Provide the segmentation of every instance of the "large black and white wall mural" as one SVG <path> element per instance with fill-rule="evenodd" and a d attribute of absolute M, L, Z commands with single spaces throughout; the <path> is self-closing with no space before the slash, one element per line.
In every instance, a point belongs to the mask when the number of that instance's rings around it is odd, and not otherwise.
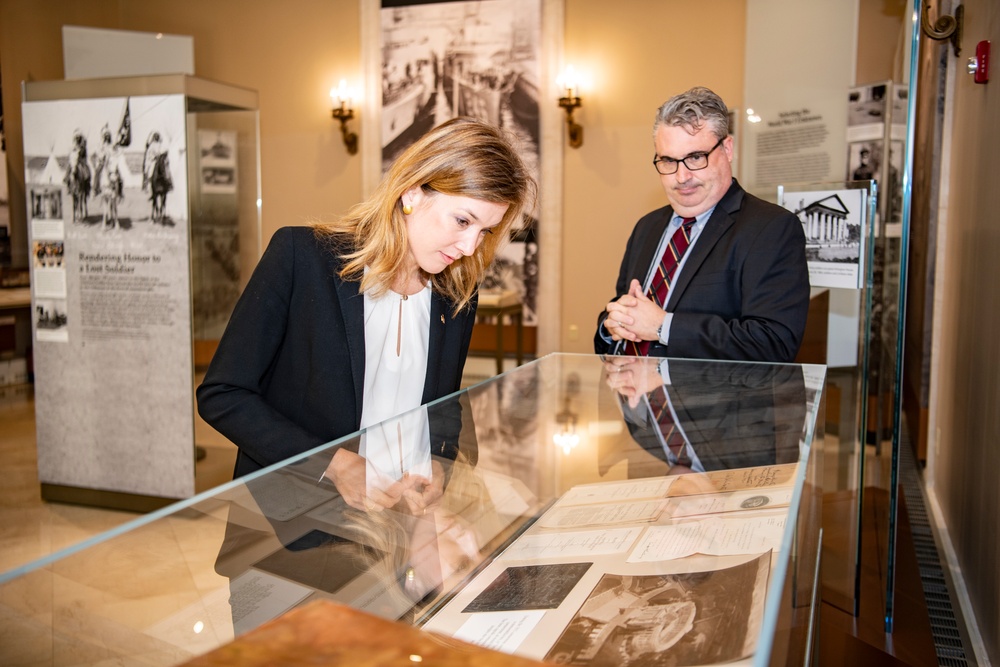
<path fill-rule="evenodd" d="M 541 0 L 501 0 L 422 2 L 411 0 L 383 0 L 381 7 L 381 155 L 383 171 L 408 146 L 437 124 L 458 116 L 472 116 L 495 124 L 516 135 L 522 154 L 537 181 L 541 172 L 539 104 L 541 81 Z M 499 257 L 485 282 L 484 289 L 515 290 L 521 294 L 525 309 L 525 324 L 536 324 L 538 263 L 537 226 L 542 223 L 535 212 Z"/>

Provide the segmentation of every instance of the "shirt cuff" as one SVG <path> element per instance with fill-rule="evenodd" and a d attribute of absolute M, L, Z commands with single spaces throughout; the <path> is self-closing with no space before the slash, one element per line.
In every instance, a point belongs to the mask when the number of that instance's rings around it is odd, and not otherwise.
<path fill-rule="evenodd" d="M 659 329 L 659 342 L 663 345 L 668 345 L 669 335 L 669 331 L 672 320 L 673 313 L 668 312 L 664 314 L 664 318 Z"/>
<path fill-rule="evenodd" d="M 598 334 L 605 343 L 612 344 L 615 342 L 605 325 L 607 318 L 605 318 L 601 323 L 601 324 L 598 328 Z"/>

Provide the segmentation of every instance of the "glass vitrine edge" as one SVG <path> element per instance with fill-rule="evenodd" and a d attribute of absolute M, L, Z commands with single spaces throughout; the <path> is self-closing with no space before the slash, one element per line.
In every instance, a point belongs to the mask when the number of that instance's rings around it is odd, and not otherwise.
<path fill-rule="evenodd" d="M 341 445 L 364 434 L 365 428 L 330 441 L 254 472 L 222 484 L 185 499 L 180 499 L 164 507 L 130 520 L 118 526 L 4 572 L 0 573 L 0 585 L 36 570 L 46 567 L 91 547 L 108 541 L 199 504 L 214 499 L 227 492 L 241 487 L 270 473 L 294 464 L 324 451 Z M 498 380 L 504 373 L 458 390 L 413 409 L 418 410 L 450 400 L 467 392 L 474 387 L 485 385 Z M 519 368 L 539 362 L 545 357 L 523 364 Z"/>
<path fill-rule="evenodd" d="M 770 575 L 758 643 L 753 656 L 753 665 L 760 667 L 770 664 L 770 656 L 773 647 L 778 618 L 781 612 L 782 593 L 786 584 L 789 565 L 792 559 L 793 539 L 802 503 L 802 496 L 808 471 L 808 463 L 813 453 L 813 442 L 825 381 L 825 364 L 798 364 L 803 367 L 824 367 L 824 382 L 820 384 L 813 401 L 811 411 L 807 416 L 804 435 L 805 443 L 799 459 L 788 512 L 782 538 L 782 543 L 776 564 Z"/>

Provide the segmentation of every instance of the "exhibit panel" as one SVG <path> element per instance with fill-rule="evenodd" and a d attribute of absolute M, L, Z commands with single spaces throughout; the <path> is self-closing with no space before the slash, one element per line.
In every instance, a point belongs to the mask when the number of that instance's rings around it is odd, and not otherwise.
<path fill-rule="evenodd" d="M 822 477 L 813 445 L 825 378 L 824 366 L 561 355 L 550 355 L 480 384 L 201 495 L 169 506 L 64 551 L 0 576 L 0 622 L 20 640 L 0 643 L 0 663 L 52 665 L 123 661 L 173 666 L 212 651 L 311 601 L 323 600 L 521 657 L 579 664 L 647 664 L 666 658 L 697 665 L 742 660 L 758 664 L 803 664 L 809 656 L 817 598 Z"/>
<path fill-rule="evenodd" d="M 22 105 L 31 272 L 36 413 L 39 474 L 44 499 L 146 511 L 195 494 L 194 391 L 194 345 L 197 339 L 218 335 L 259 252 L 257 93 L 180 75 L 25 83 Z"/>

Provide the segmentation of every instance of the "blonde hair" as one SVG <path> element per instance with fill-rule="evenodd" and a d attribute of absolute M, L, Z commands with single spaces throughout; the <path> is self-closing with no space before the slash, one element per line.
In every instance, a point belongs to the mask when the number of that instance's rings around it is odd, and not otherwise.
<path fill-rule="evenodd" d="M 456 118 L 437 126 L 405 150 L 394 162 L 370 198 L 354 207 L 340 220 L 313 224 L 317 236 L 329 240 L 332 252 L 341 253 L 346 262 L 339 275 L 346 280 L 361 280 L 361 290 L 378 296 L 387 292 L 404 264 L 409 248 L 406 225 L 400 196 L 413 187 L 422 187 L 426 192 L 465 197 L 508 206 L 503 218 L 472 255 L 461 257 L 439 274 L 430 276 L 433 289 L 451 300 L 455 315 L 468 304 L 497 253 L 534 205 L 536 186 L 519 155 L 513 139 L 501 129 L 473 118 Z"/>

